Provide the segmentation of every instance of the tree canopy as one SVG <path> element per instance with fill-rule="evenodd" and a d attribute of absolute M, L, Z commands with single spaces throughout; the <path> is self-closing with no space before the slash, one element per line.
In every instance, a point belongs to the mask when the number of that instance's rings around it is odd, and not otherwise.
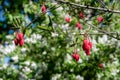
<path fill-rule="evenodd" d="M 119 65 L 120 59 L 120 22 L 119 24 L 120 18 L 120 0 L 15 0 L 1 0 L 0 3 L 0 79 L 3 80 L 103 80 L 116 80 L 120 79 L 120 63 Z"/>

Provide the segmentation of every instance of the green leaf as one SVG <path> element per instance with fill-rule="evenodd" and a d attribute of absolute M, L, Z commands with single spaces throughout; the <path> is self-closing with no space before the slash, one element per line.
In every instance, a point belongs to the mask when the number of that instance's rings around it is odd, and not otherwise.
<path fill-rule="evenodd" d="M 51 31 L 53 29 L 50 27 L 42 26 L 38 26 L 36 27 L 42 30 Z"/>
<path fill-rule="evenodd" d="M 26 29 L 26 33 L 25 34 L 30 37 L 31 31 L 31 30 Z"/>

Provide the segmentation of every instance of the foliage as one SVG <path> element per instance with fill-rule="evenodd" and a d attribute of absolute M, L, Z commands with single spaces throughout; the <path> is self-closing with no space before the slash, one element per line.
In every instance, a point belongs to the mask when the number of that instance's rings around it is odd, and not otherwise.
<path fill-rule="evenodd" d="M 102 80 L 107 80 L 111 79 L 112 80 L 120 78 L 120 70 L 119 72 L 120 66 L 119 62 L 120 56 L 120 42 L 116 39 L 107 35 L 106 33 L 115 32 L 120 32 L 119 21 L 120 15 L 116 13 L 101 11 L 103 10 L 95 10 L 84 8 L 62 3 L 56 2 L 60 0 L 55 1 L 51 0 L 19 0 L 15 1 L 13 0 L 9 1 L 5 0 L 0 1 L 6 19 L 0 22 L 1 29 L 0 40 L 1 44 L 0 47 L 0 54 L 1 52 L 0 59 L 0 78 L 4 80 L 17 80 L 15 79 L 26 80 L 32 79 L 39 80 L 57 80 L 55 79 L 62 80 L 66 79 L 69 80 L 99 80 L 104 79 Z M 115 0 L 103 0 L 103 3 L 100 3 L 99 0 L 66 0 L 69 2 L 84 5 L 96 7 L 101 7 L 111 9 L 119 10 L 120 0 L 113 1 Z M 86 56 L 85 52 L 83 51 L 82 47 L 84 36 L 79 34 L 83 34 L 86 32 L 91 34 L 94 33 L 99 35 L 89 35 L 91 41 L 93 45 L 90 56 Z M 24 38 L 25 44 L 21 47 L 14 44 L 15 35 L 14 33 L 20 29 L 25 34 Z M 77 63 L 71 56 L 74 50 L 77 43 L 77 48 L 80 58 Z M 47 13 L 42 13 L 41 8 L 44 3 L 47 8 Z M 80 22 L 82 26 L 82 30 L 79 30 L 76 26 L 76 22 Z M 104 17 L 103 22 L 99 23 L 97 19 L 99 15 Z M 66 15 L 70 15 L 71 22 L 67 23 L 65 20 Z M 81 11 L 85 17 L 84 20 L 78 15 Z M 97 34 L 100 33 L 97 29 L 107 32 L 102 34 Z M 8 57 L 11 59 L 5 64 L 5 58 Z M 99 68 L 99 64 L 103 63 L 103 68 Z M 9 29 L 15 32 L 13 33 L 9 33 Z M 4 25 L 7 25 L 7 27 L 3 28 Z M 110 35 L 117 36 L 112 34 Z M 119 35 L 116 37 L 120 37 Z"/>

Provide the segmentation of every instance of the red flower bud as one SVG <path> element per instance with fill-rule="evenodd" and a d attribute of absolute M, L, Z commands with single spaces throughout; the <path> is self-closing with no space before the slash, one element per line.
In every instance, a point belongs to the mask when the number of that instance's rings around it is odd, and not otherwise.
<path fill-rule="evenodd" d="M 24 45 L 24 39 L 22 39 L 19 41 L 19 45 L 22 46 Z"/>
<path fill-rule="evenodd" d="M 76 54 L 74 53 L 73 52 L 72 57 L 75 58 Z"/>
<path fill-rule="evenodd" d="M 24 34 L 21 32 L 16 32 L 16 39 L 14 41 L 15 45 L 19 45 L 18 44 L 21 46 L 25 45 L 24 44 Z"/>
<path fill-rule="evenodd" d="M 87 50 L 85 50 L 86 55 L 89 56 L 90 54 L 90 48 L 89 45 Z"/>
<path fill-rule="evenodd" d="M 76 61 L 78 61 L 80 57 L 79 54 L 75 53 L 73 53 L 72 56 Z"/>
<path fill-rule="evenodd" d="M 70 23 L 70 17 L 68 15 L 65 19 L 66 22 L 69 23 Z"/>
<path fill-rule="evenodd" d="M 99 65 L 99 68 L 103 68 L 103 64 L 101 62 Z"/>
<path fill-rule="evenodd" d="M 90 54 L 90 49 L 92 48 L 92 44 L 88 39 L 84 39 L 82 47 L 86 54 L 87 55 L 89 56 Z"/>
<path fill-rule="evenodd" d="M 78 29 L 82 29 L 82 27 L 80 23 L 78 22 L 77 21 L 76 26 Z"/>
<path fill-rule="evenodd" d="M 97 22 L 102 22 L 103 21 L 103 17 L 101 16 L 99 16 L 97 20 L 99 21 Z"/>
<path fill-rule="evenodd" d="M 41 7 L 42 13 L 46 13 L 47 11 L 47 9 L 45 5 L 44 5 Z"/>
<path fill-rule="evenodd" d="M 18 45 L 18 41 L 19 40 L 15 39 L 14 40 L 15 45 Z"/>
<path fill-rule="evenodd" d="M 23 39 L 24 35 L 23 37 L 23 33 L 16 33 L 16 39 L 20 40 Z"/>
<path fill-rule="evenodd" d="M 92 47 L 92 42 L 89 42 L 89 45 L 91 49 Z"/>
<path fill-rule="evenodd" d="M 86 50 L 89 49 L 89 41 L 86 39 L 84 39 L 82 48 L 84 49 L 82 50 Z"/>
<path fill-rule="evenodd" d="M 80 12 L 79 16 L 83 19 L 84 19 L 84 16 L 82 12 Z"/>

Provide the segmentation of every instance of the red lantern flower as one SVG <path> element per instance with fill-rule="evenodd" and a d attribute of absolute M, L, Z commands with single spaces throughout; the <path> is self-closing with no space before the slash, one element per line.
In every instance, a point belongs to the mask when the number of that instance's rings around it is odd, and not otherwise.
<path fill-rule="evenodd" d="M 88 57 L 90 54 L 90 50 L 92 47 L 92 41 L 91 43 L 88 39 L 84 39 L 82 47 Z"/>
<path fill-rule="evenodd" d="M 78 22 L 76 22 L 76 26 L 78 29 L 82 29 L 82 27 L 80 23 Z"/>
<path fill-rule="evenodd" d="M 97 18 L 98 22 L 102 22 L 103 21 L 103 17 L 102 16 L 98 16 L 98 20 Z"/>
<path fill-rule="evenodd" d="M 18 41 L 19 40 L 15 39 L 14 40 L 15 45 L 18 45 Z"/>
<path fill-rule="evenodd" d="M 101 62 L 99 65 L 99 68 L 103 68 L 103 64 Z"/>
<path fill-rule="evenodd" d="M 69 21 L 71 21 L 69 16 L 68 15 L 65 19 L 66 22 L 69 23 L 71 22 Z"/>
<path fill-rule="evenodd" d="M 89 46 L 87 50 L 85 50 L 86 55 L 89 56 L 90 54 L 90 48 Z"/>
<path fill-rule="evenodd" d="M 92 47 L 92 42 L 89 42 L 89 45 L 91 49 Z"/>
<path fill-rule="evenodd" d="M 47 11 L 47 9 L 45 5 L 44 5 L 41 7 L 42 13 L 46 13 Z"/>
<path fill-rule="evenodd" d="M 79 16 L 83 19 L 84 19 L 84 16 L 82 12 L 80 12 Z"/>
<path fill-rule="evenodd" d="M 83 46 L 83 50 L 85 50 L 89 49 L 89 40 L 85 39 L 84 38 L 83 44 L 82 48 Z"/>
<path fill-rule="evenodd" d="M 80 57 L 78 53 L 73 53 L 72 56 L 76 61 L 78 61 Z"/>
<path fill-rule="evenodd" d="M 19 41 L 19 45 L 22 46 L 24 45 L 24 39 L 22 39 Z"/>
<path fill-rule="evenodd" d="M 25 45 L 24 44 L 24 34 L 21 32 L 17 33 L 19 32 L 16 32 L 16 38 L 14 40 L 15 45 L 19 45 L 18 44 L 21 46 Z"/>
<path fill-rule="evenodd" d="M 23 39 L 23 33 L 21 31 L 20 33 L 16 33 L 16 39 L 20 40 Z"/>

